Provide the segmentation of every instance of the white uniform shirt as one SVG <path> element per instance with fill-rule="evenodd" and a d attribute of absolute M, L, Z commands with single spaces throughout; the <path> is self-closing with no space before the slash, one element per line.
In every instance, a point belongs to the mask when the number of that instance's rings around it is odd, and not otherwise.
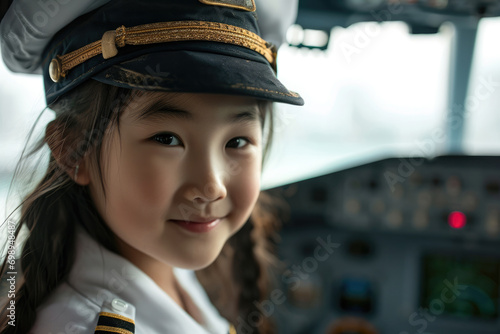
<path fill-rule="evenodd" d="M 204 321 L 203 327 L 186 312 L 147 275 L 126 259 L 109 251 L 91 238 L 82 228 L 77 226 L 77 248 L 76 259 L 68 279 L 56 288 L 38 309 L 36 321 L 30 332 L 34 334 L 83 334 L 94 333 L 101 312 L 109 312 L 135 321 L 135 334 L 228 334 L 229 324 L 210 302 L 203 288 L 198 281 L 193 271 L 175 268 L 174 273 L 181 285 L 199 308 Z"/>

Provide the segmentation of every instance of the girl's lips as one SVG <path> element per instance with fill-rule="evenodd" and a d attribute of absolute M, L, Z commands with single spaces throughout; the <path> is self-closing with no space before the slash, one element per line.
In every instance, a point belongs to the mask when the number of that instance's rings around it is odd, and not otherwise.
<path fill-rule="evenodd" d="M 181 221 L 183 220 L 169 220 L 172 222 L 183 228 L 192 232 L 200 233 L 204 233 L 208 232 L 217 226 L 221 220 L 222 219 L 218 218 L 207 222 Z"/>

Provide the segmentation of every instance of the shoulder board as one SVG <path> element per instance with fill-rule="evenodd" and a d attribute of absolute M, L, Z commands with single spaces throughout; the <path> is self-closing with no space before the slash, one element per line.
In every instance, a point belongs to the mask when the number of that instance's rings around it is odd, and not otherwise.
<path fill-rule="evenodd" d="M 131 334 L 135 334 L 135 308 L 125 301 L 115 298 L 111 303 L 105 302 L 101 310 L 95 330 L 95 334 L 106 334 L 110 333 Z"/>

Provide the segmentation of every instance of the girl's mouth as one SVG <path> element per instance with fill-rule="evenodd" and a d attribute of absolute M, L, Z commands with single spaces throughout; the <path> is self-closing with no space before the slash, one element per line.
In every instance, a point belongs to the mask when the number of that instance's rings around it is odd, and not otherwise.
<path fill-rule="evenodd" d="M 169 220 L 169 222 L 172 222 L 181 227 L 189 231 L 197 233 L 205 233 L 210 231 L 216 227 L 222 219 L 218 218 L 217 218 L 210 221 L 204 222 L 191 221 L 175 220 Z"/>

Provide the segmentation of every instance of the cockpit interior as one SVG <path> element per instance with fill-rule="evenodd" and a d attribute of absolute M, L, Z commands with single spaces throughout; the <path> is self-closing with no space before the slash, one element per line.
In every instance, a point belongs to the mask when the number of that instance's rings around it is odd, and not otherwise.
<path fill-rule="evenodd" d="M 296 23 L 288 32 L 288 45 L 283 48 L 296 59 L 319 63 L 303 65 L 285 58 L 287 68 L 305 67 L 312 72 L 300 87 L 309 88 L 305 108 L 321 121 L 301 119 L 297 123 L 315 122 L 315 131 L 301 132 L 290 113 L 284 112 L 285 132 L 290 128 L 290 152 L 282 148 L 281 157 L 290 163 L 269 177 L 268 192 L 281 200 L 280 215 L 283 221 L 278 248 L 283 267 L 275 273 L 279 289 L 273 290 L 260 309 L 275 319 L 280 333 L 287 334 L 459 334 L 500 334 L 500 162 L 497 132 L 499 127 L 500 47 L 495 37 L 499 30 L 500 1 L 468 1 L 300 0 Z M 492 35 L 485 33 L 491 23 Z"/>

